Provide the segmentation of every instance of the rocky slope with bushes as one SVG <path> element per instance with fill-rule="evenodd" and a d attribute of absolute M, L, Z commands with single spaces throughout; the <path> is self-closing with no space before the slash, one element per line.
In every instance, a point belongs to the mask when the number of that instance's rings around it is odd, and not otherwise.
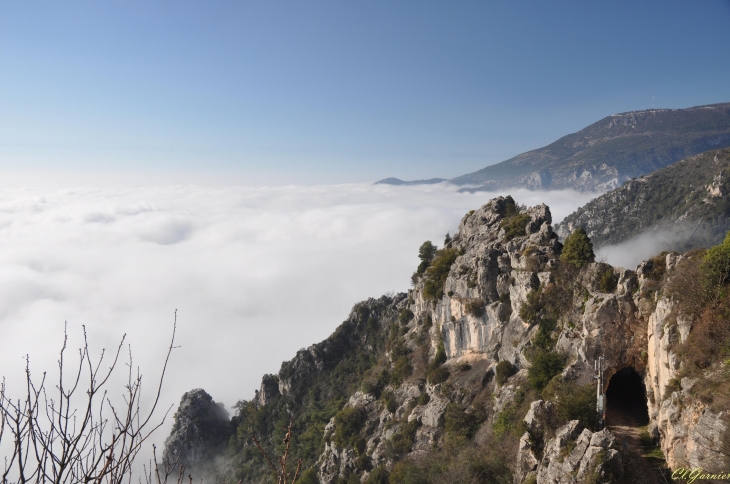
<path fill-rule="evenodd" d="M 696 247 L 707 247 L 720 243 L 730 227 L 730 150 L 726 148 L 706 152 L 686 159 L 650 174 L 627 182 L 622 186 L 591 201 L 568 216 L 555 228 L 560 237 L 565 237 L 578 227 L 584 228 L 596 247 L 624 242 L 638 236 L 670 231 L 677 236 L 663 238 L 665 242 L 663 249 L 681 251 Z"/>
<path fill-rule="evenodd" d="M 303 483 L 483 483 L 642 482 L 633 463 L 641 461 L 644 449 L 660 455 L 671 469 L 691 465 L 719 471 L 727 464 L 730 328 L 724 315 L 730 308 L 724 289 L 730 280 L 730 242 L 713 251 L 662 255 L 642 264 L 634 271 L 595 262 L 589 238 L 579 229 L 561 244 L 552 229 L 548 206 L 520 207 L 509 197 L 499 197 L 463 217 L 457 234 L 438 249 L 428 241 L 418 251 L 422 261 L 413 276 L 414 289 L 404 294 L 361 302 L 329 339 L 300 352 L 275 375 L 266 375 L 254 400 L 237 403 L 234 417 L 228 422 L 229 442 L 215 460 L 215 477 L 224 482 L 272 482 L 273 475 L 251 437 L 257 435 L 266 453 L 281 455 L 288 445 L 292 463 L 301 458 Z M 641 430 L 647 449 L 625 446 L 617 426 L 635 417 L 612 397 L 612 389 L 622 392 L 648 415 L 630 423 Z M 595 359 L 605 357 L 604 388 L 608 390 L 608 429 L 600 430 L 596 406 Z M 627 370 L 637 377 L 641 391 L 620 382 Z M 296 429 L 290 442 L 282 442 L 290 420 Z"/>

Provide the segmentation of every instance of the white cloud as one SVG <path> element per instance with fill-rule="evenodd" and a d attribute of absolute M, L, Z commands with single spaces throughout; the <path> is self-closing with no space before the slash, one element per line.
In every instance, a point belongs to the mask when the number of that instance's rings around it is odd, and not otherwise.
<path fill-rule="evenodd" d="M 171 329 L 174 309 L 178 308 L 178 344 L 164 388 L 163 403 L 176 404 L 184 391 L 200 386 L 228 406 L 243 398 L 251 398 L 264 373 L 277 372 L 282 361 L 291 358 L 298 349 L 326 338 L 348 314 L 353 303 L 391 291 L 407 291 L 421 241 L 429 239 L 440 245 L 446 232 L 454 232 L 463 214 L 493 198 L 493 193 L 464 194 L 447 185 L 408 187 L 357 184 L 332 186 L 244 187 L 214 188 L 195 186 L 83 189 L 5 189 L 0 196 L 0 367 L 7 378 L 11 394 L 18 389 L 23 366 L 22 356 L 29 352 L 35 373 L 54 368 L 66 320 L 74 348 L 80 344 L 81 325 L 87 326 L 93 348 L 112 347 L 125 332 L 150 387 L 158 372 Z M 571 191 L 541 192 L 511 191 L 520 204 L 549 203 L 556 222 L 594 196 Z"/>
<path fill-rule="evenodd" d="M 664 251 L 676 251 L 683 252 L 696 246 L 687 246 L 688 241 L 693 241 L 700 246 L 707 245 L 707 235 L 701 230 L 695 234 L 696 228 L 686 225 L 677 224 L 672 228 L 656 228 L 640 234 L 622 243 L 602 247 L 596 251 L 596 255 L 599 260 L 604 260 L 612 265 L 627 268 L 633 270 L 642 262 Z"/>

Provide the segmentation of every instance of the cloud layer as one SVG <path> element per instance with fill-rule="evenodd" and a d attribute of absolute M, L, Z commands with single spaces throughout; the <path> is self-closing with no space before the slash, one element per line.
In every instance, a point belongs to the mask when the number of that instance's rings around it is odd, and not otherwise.
<path fill-rule="evenodd" d="M 214 188 L 195 186 L 85 189 L 9 189 L 0 194 L 0 363 L 11 393 L 18 389 L 27 352 L 35 373 L 53 369 L 62 338 L 64 322 L 68 322 L 71 349 L 80 346 L 81 326 L 86 325 L 93 349 L 113 348 L 124 333 L 128 334 L 136 362 L 147 377 L 148 393 L 159 371 L 172 327 L 174 309 L 178 309 L 178 343 L 163 390 L 163 404 L 176 404 L 183 392 L 200 386 L 229 407 L 241 398 L 251 399 L 263 373 L 278 371 L 281 362 L 292 357 L 297 350 L 328 337 L 357 301 L 409 288 L 409 278 L 417 263 L 417 247 L 427 238 L 440 245 L 446 232 L 454 232 L 463 214 L 493 198 L 493 193 L 463 194 L 448 186 L 400 187 L 361 185 Z M 516 190 L 511 193 L 522 204 L 548 203 L 557 222 L 593 196 L 574 192 L 534 192 Z"/>

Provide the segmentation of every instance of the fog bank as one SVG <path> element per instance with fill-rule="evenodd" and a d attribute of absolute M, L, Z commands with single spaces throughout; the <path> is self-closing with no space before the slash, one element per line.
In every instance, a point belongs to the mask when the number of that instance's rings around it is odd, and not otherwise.
<path fill-rule="evenodd" d="M 353 303 L 391 291 L 406 291 L 417 262 L 417 248 L 426 238 L 441 246 L 446 231 L 454 232 L 465 212 L 478 208 L 497 193 L 459 193 L 450 185 L 403 187 L 361 184 L 325 186 L 249 187 L 218 188 L 183 186 L 135 188 L 5 189 L 0 196 L 0 364 L 11 395 L 19 395 L 25 354 L 30 354 L 33 371 L 53 370 L 67 320 L 73 349 L 80 347 L 81 325 L 86 325 L 92 349 L 113 348 L 126 332 L 137 363 L 147 378 L 148 396 L 159 371 L 172 327 L 174 310 L 178 309 L 178 341 L 163 390 L 163 405 L 177 404 L 183 392 L 201 386 L 229 408 L 240 398 L 251 399 L 263 373 L 277 372 L 282 361 L 291 358 L 297 350 L 324 339 L 346 318 Z M 511 190 L 518 203 L 550 205 L 555 223 L 595 195 L 570 191 L 538 192 Z M 155 439 L 162 444 L 163 432 Z"/>

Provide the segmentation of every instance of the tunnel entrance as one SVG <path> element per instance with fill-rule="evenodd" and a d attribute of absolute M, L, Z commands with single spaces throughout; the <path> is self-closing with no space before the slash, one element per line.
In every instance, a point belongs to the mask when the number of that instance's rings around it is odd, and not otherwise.
<path fill-rule="evenodd" d="M 606 395 L 606 425 L 615 426 L 627 426 L 637 427 L 649 424 L 649 418 L 645 386 L 639 374 L 631 367 L 627 367 L 620 370 L 610 379 Z"/>

